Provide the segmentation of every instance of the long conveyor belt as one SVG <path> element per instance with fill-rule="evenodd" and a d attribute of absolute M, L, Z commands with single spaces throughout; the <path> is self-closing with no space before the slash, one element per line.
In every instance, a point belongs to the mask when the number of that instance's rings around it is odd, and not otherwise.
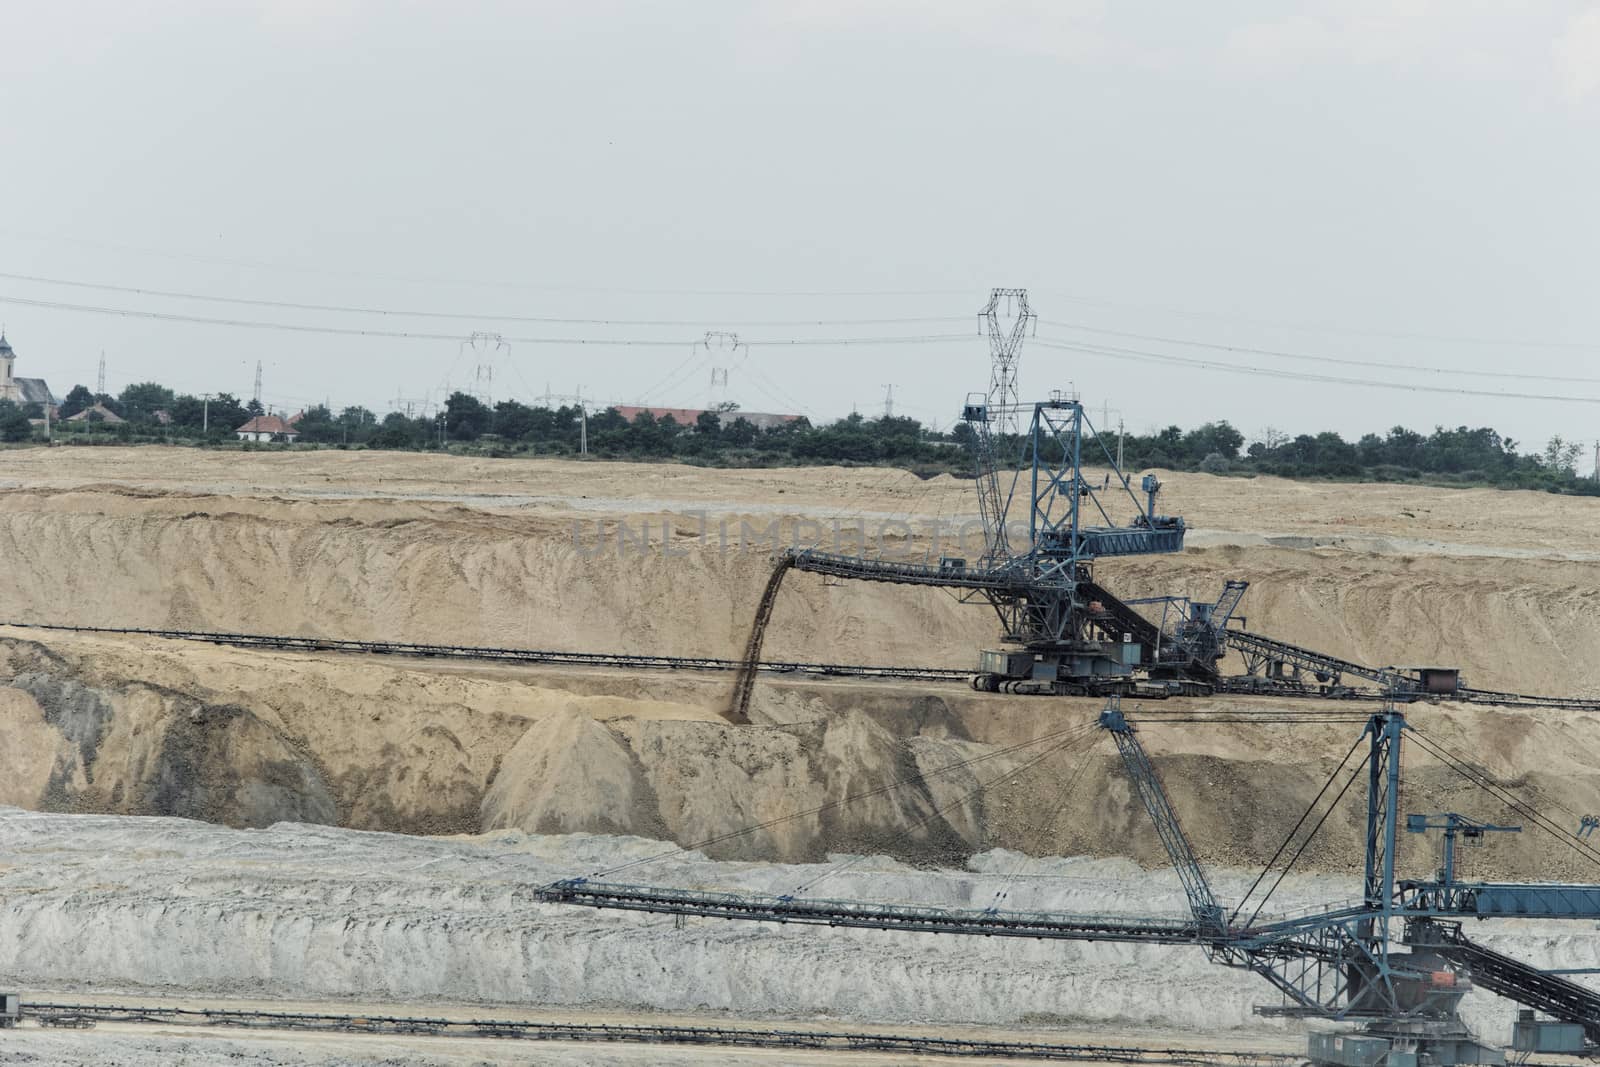
<path fill-rule="evenodd" d="M 51 624 L 0 620 L 0 627 L 59 632 L 137 636 L 271 650 L 399 656 L 544 665 L 582 666 L 636 670 L 674 670 L 736 672 L 745 667 L 740 660 L 714 657 L 585 652 L 485 646 L 468 646 L 193 630 Z M 961 668 L 762 660 L 755 667 L 761 673 L 966 684 L 973 672 Z M 1375 699 L 1383 697 L 1382 690 L 1326 692 L 1305 684 L 1254 678 L 1223 678 L 1217 684 L 1218 691 L 1239 696 L 1296 699 Z M 1473 703 L 1560 710 L 1600 710 L 1600 698 L 1534 695 L 1464 688 L 1449 699 Z M 1228 630 L 1230 647 L 1241 634 L 1261 648 L 1262 641 L 1272 641 L 1274 646 L 1295 647 L 1243 631 Z M 1351 662 L 1309 652 L 1323 662 L 1349 666 Z M 1357 664 L 1365 677 L 1377 671 Z"/>
<path fill-rule="evenodd" d="M 445 1036 L 566 1042 L 720 1046 L 788 1051 L 879 1052 L 969 1059 L 1106 1063 L 1171 1067 L 1290 1067 L 1301 1058 L 1278 1053 L 1178 1048 L 1154 1048 L 939 1036 L 889 1032 L 640 1023 L 636 1024 L 557 1022 L 499 1018 L 461 1018 L 181 1007 L 172 1005 L 39 1002 L 23 999 L 22 1018 L 47 1027 L 81 1027 L 104 1023 L 330 1032 L 366 1035 Z"/>

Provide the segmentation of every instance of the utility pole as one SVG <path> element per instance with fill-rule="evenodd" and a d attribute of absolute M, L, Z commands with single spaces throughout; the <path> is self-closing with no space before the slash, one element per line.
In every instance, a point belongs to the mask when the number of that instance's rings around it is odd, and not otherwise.
<path fill-rule="evenodd" d="M 979 311 L 980 329 L 986 325 L 991 349 L 991 379 L 988 396 L 991 420 L 997 432 L 1015 436 L 1019 431 L 1018 409 L 1020 404 L 1018 389 L 1017 361 L 1023 341 L 1030 325 L 1037 320 L 1029 305 L 1026 289 L 994 288 L 986 306 Z M 1008 328 L 1002 323 L 1000 309 L 1003 301 L 1005 305 L 1005 315 L 1010 320 Z"/>
<path fill-rule="evenodd" d="M 213 395 L 209 393 L 202 394 L 203 406 L 203 414 L 202 427 L 203 435 L 208 435 L 209 427 L 209 401 Z"/>

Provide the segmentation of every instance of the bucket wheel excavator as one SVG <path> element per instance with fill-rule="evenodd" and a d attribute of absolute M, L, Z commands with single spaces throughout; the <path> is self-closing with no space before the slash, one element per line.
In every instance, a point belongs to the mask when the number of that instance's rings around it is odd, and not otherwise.
<path fill-rule="evenodd" d="M 588 877 L 560 881 L 538 891 L 545 902 L 683 916 L 973 936 L 1172 945 L 1200 949 L 1211 963 L 1255 973 L 1277 991 L 1276 1001 L 1254 1009 L 1261 1015 L 1325 1020 L 1344 1027 L 1308 1034 L 1308 1060 L 1319 1067 L 1452 1067 L 1459 1064 L 1506 1064 L 1508 1051 L 1521 1063 L 1531 1052 L 1600 1057 L 1600 991 L 1473 941 L 1463 929 L 1469 920 L 1600 920 L 1600 884 L 1467 881 L 1460 877 L 1454 857 L 1457 840 L 1478 844 L 1491 832 L 1517 832 L 1521 827 L 1492 825 L 1458 814 L 1402 814 L 1402 745 L 1412 736 L 1427 751 L 1506 804 L 1505 791 L 1411 725 L 1394 702 L 1363 718 L 1362 733 L 1284 843 L 1303 842 L 1282 869 L 1285 875 L 1351 784 L 1366 782 L 1363 897 L 1351 903 L 1277 915 L 1263 914 L 1272 889 L 1253 899 L 1261 878 L 1231 910 L 1217 897 L 1139 734 L 1147 724 L 1130 719 L 1113 696 L 1099 718 L 1099 727 L 1113 738 L 1134 794 L 1149 816 L 1187 896 L 1187 916 L 1137 916 L 971 909 L 625 885 Z M 1521 1007 L 1507 1046 L 1488 1045 L 1468 1028 L 1457 1008 L 1474 986 L 1508 999 Z M 1443 862 L 1430 876 L 1406 878 L 1398 868 L 1399 834 L 1443 831 Z M 1512 809 L 1572 845 L 1571 834 L 1525 803 L 1515 802 Z M 1306 837 L 1301 830 L 1320 805 L 1327 808 Z M 1322 798 L 1342 778 L 1346 783 L 1328 807 Z M 1598 864 L 1600 852 L 1580 843 L 1572 846 Z"/>
<path fill-rule="evenodd" d="M 911 562 L 795 548 L 780 552 L 752 628 L 731 711 L 736 721 L 747 721 L 749 694 L 768 619 L 784 573 L 791 569 L 834 578 L 947 588 L 967 599 L 991 604 L 1001 624 L 1001 645 L 981 651 L 971 684 L 978 690 L 1086 695 L 1133 692 L 1136 679 L 1149 681 L 1148 695 L 1201 695 L 1214 691 L 1226 645 L 1226 628 L 1248 583 L 1231 580 L 1216 603 L 1194 603 L 1180 596 L 1123 601 L 1095 579 L 1095 562 L 1100 558 L 1181 552 L 1186 530 L 1184 519 L 1158 513 L 1159 478 L 1147 472 L 1136 490 L 1078 400 L 1056 395 L 1023 408 L 1031 416 L 1020 438 L 995 432 L 1005 412 L 975 393 L 962 409 L 966 435 L 974 457 L 983 542 L 978 557 L 945 556 L 935 561 Z M 1162 622 L 1151 621 L 1135 604 L 1150 612 L 1159 604 Z"/>

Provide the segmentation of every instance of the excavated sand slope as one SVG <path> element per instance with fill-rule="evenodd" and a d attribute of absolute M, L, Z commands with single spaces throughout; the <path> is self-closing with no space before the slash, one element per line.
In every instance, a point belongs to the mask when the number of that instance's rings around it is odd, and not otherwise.
<path fill-rule="evenodd" d="M 415 661 L 295 655 L 85 635 L 55 636 L 46 644 L 0 630 L 0 734 L 0 803 L 50 810 L 182 815 L 242 827 L 292 820 L 417 833 L 471 832 L 507 828 L 539 833 L 621 833 L 698 843 L 714 858 L 816 860 L 831 851 L 881 852 L 915 862 L 958 863 L 971 852 L 998 847 L 1049 855 L 1122 855 L 1159 867 L 1165 856 L 1124 778 L 1114 748 L 1091 726 L 1099 701 L 991 697 L 958 687 L 775 681 L 758 687 L 754 726 L 732 726 L 716 713 L 728 687 L 724 679 L 497 668 L 463 669 Z M 1151 724 L 1144 735 L 1197 847 L 1210 861 L 1249 865 L 1264 862 L 1352 745 L 1360 728 L 1347 704 L 1300 703 L 1337 721 L 1318 724 Z M 1600 806 L 1600 716 L 1429 704 L 1411 711 L 1418 728 L 1566 823 Z M 1515 822 L 1517 816 L 1414 746 L 1407 762 L 1407 810 L 1457 810 Z M 1585 871 L 1580 856 L 1531 831 L 1493 851 L 1498 873 L 1554 876 Z M 1358 860 L 1360 789 L 1305 854 L 1311 868 L 1348 871 Z M 1424 867 L 1434 843 L 1407 836 L 1405 844 Z M 1216 700 L 1203 705 L 1215 713 L 1264 705 Z M 1153 717 L 1196 706 L 1169 702 L 1145 709 Z"/>
<path fill-rule="evenodd" d="M 975 549 L 970 533 L 961 548 L 950 533 L 972 519 L 972 483 L 943 476 L 924 482 L 904 472 L 823 468 L 727 472 L 684 467 L 326 452 L 237 454 L 149 448 L 11 451 L 0 484 L 0 619 L 89 625 L 194 628 L 671 654 L 737 655 L 778 542 L 832 542 L 835 520 L 852 546 L 862 525 L 870 545 L 918 558 Z M 1159 591 L 1214 597 L 1227 576 L 1253 581 L 1243 608 L 1252 628 L 1376 664 L 1446 661 L 1484 688 L 1600 693 L 1600 501 L 1516 492 L 1311 484 L 1171 474 L 1161 505 L 1191 522 L 1190 549 L 1180 556 L 1105 561 L 1101 579 L 1128 596 Z M 780 595 L 766 649 L 771 657 L 967 666 L 995 629 L 987 611 L 934 591 L 854 583 L 826 585 L 811 575 L 793 575 Z M 947 534 L 937 547 L 928 535 L 936 521 Z"/>
<path fill-rule="evenodd" d="M 1106 750 L 1058 752 L 995 789 L 974 791 L 1044 750 L 997 751 L 1092 717 L 1095 703 L 982 697 L 959 688 L 762 681 L 751 728 L 722 721 L 726 679 L 505 669 L 254 653 L 149 640 L 0 630 L 0 802 L 50 809 L 186 815 L 244 827 L 293 820 L 412 832 L 520 830 L 622 832 L 694 842 L 984 755 L 982 763 L 717 844 L 714 857 L 808 860 L 839 847 L 942 860 L 987 847 L 1161 858 Z M 772 545 L 723 550 L 721 527 L 822 534 L 834 516 L 874 531 L 891 516 L 891 550 L 936 555 L 927 524 L 959 522 L 971 509 L 971 483 L 871 470 L 707 471 L 683 467 L 329 453 L 231 455 L 180 450 L 61 449 L 8 452 L 0 504 L 0 619 L 68 624 L 200 628 L 595 650 L 734 655 L 742 645 Z M 1128 596 L 1160 591 L 1212 596 L 1228 576 L 1253 581 L 1243 609 L 1252 628 L 1372 663 L 1459 663 L 1475 685 L 1546 693 L 1600 690 L 1598 503 L 1521 493 L 1311 485 L 1173 475 L 1162 509 L 1190 517 L 1194 547 L 1179 556 L 1106 562 L 1101 579 Z M 1265 858 L 1350 744 L 1350 727 L 1228 727 L 1165 729 L 1149 739 L 1206 855 L 1247 865 Z M 766 651 L 771 658 L 965 665 L 995 631 L 988 612 L 940 593 L 791 576 L 780 596 Z M 1600 729 L 1594 716 L 1444 708 L 1415 713 L 1441 739 L 1509 781 L 1541 788 L 1562 818 L 1600 809 Z M 1409 786 L 1434 806 L 1498 816 L 1419 760 Z M 1503 854 L 1547 872 L 1566 862 L 1529 834 Z M 1351 850 L 1317 848 L 1310 861 L 1341 869 Z"/>

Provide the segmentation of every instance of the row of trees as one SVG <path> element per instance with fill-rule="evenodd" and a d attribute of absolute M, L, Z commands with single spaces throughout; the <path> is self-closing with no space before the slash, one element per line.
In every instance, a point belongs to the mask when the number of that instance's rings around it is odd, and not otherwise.
<path fill-rule="evenodd" d="M 1398 426 L 1383 435 L 1368 433 L 1351 443 L 1335 432 L 1291 435 L 1269 428 L 1260 440 L 1245 446 L 1244 436 L 1224 421 L 1185 431 L 1173 426 L 1151 436 L 1129 436 L 1124 443 L 1127 464 L 1135 468 L 1154 467 L 1224 473 L 1232 471 L 1273 474 L 1285 477 L 1391 481 L 1426 479 L 1513 487 L 1595 491 L 1593 481 L 1576 477 L 1581 447 L 1556 435 L 1540 450 L 1519 453 L 1517 442 L 1490 428 L 1438 427 L 1429 435 Z"/>
<path fill-rule="evenodd" d="M 575 406 L 537 407 L 509 399 L 492 406 L 459 391 L 449 397 L 442 411 L 419 418 L 394 411 L 382 417 L 363 407 L 312 406 L 300 414 L 295 426 L 302 444 L 389 449 L 471 448 L 492 453 L 573 454 L 586 442 L 589 453 L 604 458 L 664 458 L 719 465 L 866 464 L 901 466 L 923 473 L 970 473 L 971 429 L 963 422 L 948 433 L 935 433 L 911 417 L 864 418 L 858 414 L 818 427 L 803 418 L 764 430 L 740 416 L 736 408 L 702 413 L 689 425 L 643 413 L 630 421 L 613 408 L 587 415 Z M 1153 433 L 1103 437 L 1085 446 L 1089 463 L 1120 453 L 1125 470 L 1152 468 L 1353 480 L 1423 480 L 1588 493 L 1600 491 L 1594 481 L 1576 476 L 1580 447 L 1555 436 L 1544 447 L 1523 453 L 1514 441 L 1489 428 L 1440 427 L 1427 434 L 1400 427 L 1348 441 L 1336 432 L 1291 435 L 1270 429 L 1254 443 L 1224 420 L 1187 430 L 1173 425 Z M 126 421 L 113 425 L 80 422 L 60 424 L 60 432 L 129 441 L 155 440 L 212 443 L 234 440 L 234 431 L 262 408 L 222 392 L 207 400 L 148 382 L 129 386 L 118 395 L 96 395 L 80 384 L 68 393 L 57 417 L 63 419 L 99 404 Z M 0 439 L 19 442 L 36 435 L 40 412 L 0 400 Z M 1003 457 L 1021 454 L 1023 440 L 1000 440 L 996 452 Z"/>

